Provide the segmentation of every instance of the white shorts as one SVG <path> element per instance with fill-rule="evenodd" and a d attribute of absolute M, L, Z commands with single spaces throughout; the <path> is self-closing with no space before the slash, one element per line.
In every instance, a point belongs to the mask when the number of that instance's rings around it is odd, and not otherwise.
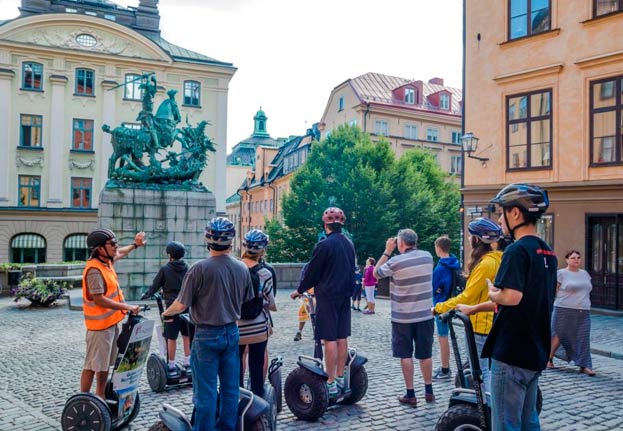
<path fill-rule="evenodd" d="M 376 286 L 372 285 L 374 286 L 365 286 L 365 290 L 366 300 L 368 303 L 373 303 L 375 302 L 374 298 L 374 294 Z"/>

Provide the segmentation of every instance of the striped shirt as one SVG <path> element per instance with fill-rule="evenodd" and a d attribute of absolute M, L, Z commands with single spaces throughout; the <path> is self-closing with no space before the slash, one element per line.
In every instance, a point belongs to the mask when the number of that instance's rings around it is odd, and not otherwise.
<path fill-rule="evenodd" d="M 265 267 L 257 272 L 264 297 L 264 308 L 260 314 L 254 319 L 246 320 L 238 320 L 239 334 L 240 338 L 239 345 L 255 344 L 267 340 L 272 331 L 269 308 L 275 305 L 274 291 L 273 286 L 274 282 L 271 271 Z"/>
<path fill-rule="evenodd" d="M 432 302 L 432 283 L 433 259 L 430 253 L 423 250 L 411 249 L 391 258 L 376 271 L 379 278 L 390 277 L 391 315 L 391 321 L 397 323 L 414 323 L 429 320 L 433 318 L 430 310 Z"/>

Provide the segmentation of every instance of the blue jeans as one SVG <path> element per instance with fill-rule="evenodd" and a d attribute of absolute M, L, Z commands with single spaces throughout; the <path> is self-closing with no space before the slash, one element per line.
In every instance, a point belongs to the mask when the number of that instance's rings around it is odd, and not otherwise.
<path fill-rule="evenodd" d="M 479 364 L 482 371 L 483 380 L 485 385 L 485 392 L 491 392 L 491 378 L 489 366 L 489 358 L 481 358 L 483 347 L 487 337 L 486 335 L 475 334 L 475 339 L 479 361 Z"/>
<path fill-rule="evenodd" d="M 491 384 L 492 390 L 491 395 L 491 411 L 492 431 L 540 431 L 539 419 L 536 408 L 537 391 L 540 372 L 524 369 L 492 359 L 491 370 Z"/>
<path fill-rule="evenodd" d="M 197 328 L 193 340 L 190 362 L 193 374 L 193 402 L 196 408 L 195 413 L 194 431 L 209 431 L 214 430 L 233 431 L 237 429 L 237 414 L 239 398 L 239 357 L 238 352 L 239 334 L 236 321 L 223 326 L 206 328 Z M 220 385 L 220 405 L 218 421 L 216 421 L 217 387 L 217 374 Z"/>

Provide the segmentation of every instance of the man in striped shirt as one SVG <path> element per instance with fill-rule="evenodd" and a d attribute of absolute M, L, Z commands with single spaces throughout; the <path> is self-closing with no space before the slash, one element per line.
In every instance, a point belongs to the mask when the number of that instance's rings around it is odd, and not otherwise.
<path fill-rule="evenodd" d="M 434 320 L 430 313 L 430 305 L 432 301 L 432 284 L 433 258 L 429 252 L 417 249 L 417 233 L 410 229 L 399 230 L 397 237 L 387 239 L 384 254 L 379 258 L 374 274 L 377 279 L 390 277 L 391 314 L 392 328 L 392 346 L 393 356 L 401 359 L 401 366 L 406 386 L 406 394 L 398 398 L 400 403 L 417 406 L 417 401 L 415 396 L 413 378 L 414 370 L 413 353 L 419 361 L 425 387 L 425 402 L 434 402 L 435 398 L 432 388 L 432 351 L 434 327 Z M 396 248 L 401 254 L 390 257 Z"/>

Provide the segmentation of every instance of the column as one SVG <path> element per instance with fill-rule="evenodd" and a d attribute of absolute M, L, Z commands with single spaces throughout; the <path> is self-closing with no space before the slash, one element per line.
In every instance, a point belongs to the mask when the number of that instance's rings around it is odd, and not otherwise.
<path fill-rule="evenodd" d="M 49 208 L 63 208 L 63 176 L 61 173 L 65 171 L 65 165 L 63 162 L 63 156 L 66 152 L 64 146 L 66 134 L 65 114 L 66 110 L 65 103 L 65 94 L 68 78 L 60 75 L 52 75 L 48 78 L 51 84 L 50 115 L 50 125 L 49 142 L 48 146 L 44 141 L 44 146 L 48 160 L 47 178 L 48 190 L 48 197 L 46 205 Z"/>
<path fill-rule="evenodd" d="M 216 202 L 216 212 L 225 213 L 226 209 L 225 205 L 226 195 L 226 163 L 227 141 L 227 112 L 228 106 L 227 80 L 223 89 L 222 82 L 219 82 L 219 88 L 216 94 L 217 98 L 217 107 L 216 111 L 217 117 L 215 127 L 216 137 L 215 135 L 216 151 L 213 155 L 215 159 L 215 165 L 214 186 L 212 190 L 214 194 Z"/>
<path fill-rule="evenodd" d="M 19 134 L 19 125 L 15 123 L 13 128 L 10 127 L 10 103 L 0 103 L 0 160 L 2 161 L 4 168 L 0 174 L 0 207 L 4 207 L 9 206 L 9 190 L 10 176 L 14 169 L 9 169 L 9 161 L 12 159 L 9 157 L 10 139 L 10 133 L 12 129 Z M 11 87 L 11 82 L 15 74 L 12 70 L 6 69 L 0 69 L 0 100 L 4 101 L 8 101 L 12 100 Z"/>

